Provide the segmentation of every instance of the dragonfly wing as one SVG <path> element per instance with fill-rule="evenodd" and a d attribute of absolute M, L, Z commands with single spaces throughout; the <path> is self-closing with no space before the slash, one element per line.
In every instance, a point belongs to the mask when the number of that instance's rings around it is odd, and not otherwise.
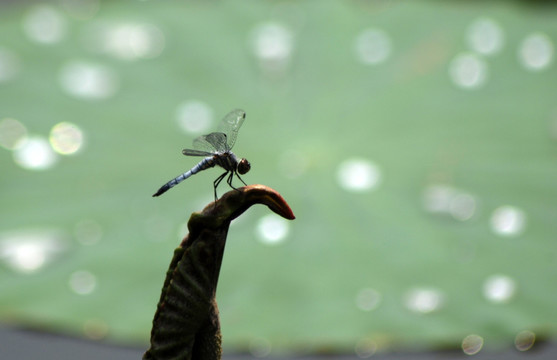
<path fill-rule="evenodd" d="M 191 156 L 203 156 L 205 157 L 212 156 L 215 154 L 210 152 L 200 150 L 188 149 L 183 149 L 182 152 L 184 155 Z"/>
<path fill-rule="evenodd" d="M 195 139 L 193 143 L 193 147 L 198 150 L 210 152 L 214 154 L 216 152 L 222 152 L 228 150 L 227 145 L 227 138 L 225 134 L 220 132 L 214 132 L 207 135 L 203 135 Z"/>
<path fill-rule="evenodd" d="M 217 149 L 220 150 L 230 150 L 233 146 L 236 140 L 238 132 L 244 121 L 246 115 L 244 111 L 240 109 L 236 109 L 227 114 L 220 123 L 218 129 L 219 133 L 222 133 L 226 135 L 226 139 L 227 149 Z"/>
<path fill-rule="evenodd" d="M 193 148 L 200 151 L 207 152 L 213 154 L 220 151 L 226 147 L 226 137 L 224 134 L 216 135 L 220 133 L 211 133 L 211 134 L 199 136 L 193 142 Z"/>

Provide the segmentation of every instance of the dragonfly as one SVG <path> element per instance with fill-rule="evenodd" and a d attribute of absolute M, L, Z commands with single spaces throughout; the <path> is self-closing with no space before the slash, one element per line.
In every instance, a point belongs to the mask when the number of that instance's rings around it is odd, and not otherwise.
<path fill-rule="evenodd" d="M 192 168 L 164 184 L 152 197 L 158 197 L 170 189 L 198 172 L 217 166 L 219 166 L 225 170 L 213 183 L 215 202 L 217 199 L 217 187 L 228 174 L 228 177 L 226 181 L 231 188 L 236 189 L 232 184 L 233 176 L 236 175 L 243 184 L 247 185 L 240 176 L 246 174 L 251 168 L 249 161 L 244 158 L 239 160 L 231 150 L 235 143 L 239 130 L 245 119 L 246 115 L 243 110 L 237 109 L 227 114 L 219 124 L 218 131 L 197 137 L 193 142 L 193 149 L 183 149 L 182 153 L 187 156 L 203 156 L 205 158 Z"/>

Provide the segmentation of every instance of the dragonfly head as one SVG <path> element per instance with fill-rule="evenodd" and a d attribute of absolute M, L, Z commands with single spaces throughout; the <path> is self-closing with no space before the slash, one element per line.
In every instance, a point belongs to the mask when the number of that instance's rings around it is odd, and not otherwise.
<path fill-rule="evenodd" d="M 238 162 L 237 171 L 240 175 L 246 174 L 250 169 L 251 167 L 249 161 L 244 158 L 243 158 Z"/>

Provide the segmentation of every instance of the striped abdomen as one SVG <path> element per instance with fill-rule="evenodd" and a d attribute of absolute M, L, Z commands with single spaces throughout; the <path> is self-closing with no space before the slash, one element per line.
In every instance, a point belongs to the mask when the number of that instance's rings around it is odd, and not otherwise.
<path fill-rule="evenodd" d="M 171 180 L 162 186 L 153 196 L 155 197 L 160 195 L 189 177 L 201 171 L 215 166 L 214 157 L 208 157 L 201 160 L 198 164 L 188 171 L 182 174 Z"/>

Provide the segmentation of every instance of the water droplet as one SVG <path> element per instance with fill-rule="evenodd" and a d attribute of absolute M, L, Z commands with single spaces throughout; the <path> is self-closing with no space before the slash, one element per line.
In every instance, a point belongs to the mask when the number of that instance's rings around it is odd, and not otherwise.
<path fill-rule="evenodd" d="M 527 70 L 536 71 L 542 70 L 548 67 L 553 60 L 553 53 L 554 51 L 551 39 L 546 35 L 542 33 L 534 33 L 524 39 L 519 48 L 519 59 L 521 63 Z"/>
<path fill-rule="evenodd" d="M 477 89 L 484 85 L 487 79 L 487 64 L 477 55 L 470 53 L 464 53 L 455 57 L 451 62 L 449 68 L 449 75 L 454 84 L 463 89 Z"/>
<path fill-rule="evenodd" d="M 51 6 L 45 4 L 41 4 L 32 7 L 28 12 L 23 21 L 23 27 L 26 34 L 31 40 L 41 44 L 55 44 L 62 40 L 66 33 L 66 22 L 59 11 Z"/>
<path fill-rule="evenodd" d="M 357 158 L 349 159 L 341 163 L 337 171 L 337 179 L 341 187 L 346 190 L 355 192 L 368 191 L 377 187 L 381 180 L 381 172 L 378 166 L 369 160 Z"/>
<path fill-rule="evenodd" d="M 514 343 L 517 350 L 522 351 L 526 351 L 530 350 L 533 346 L 535 342 L 536 337 L 535 333 L 529 330 L 525 330 L 520 332 L 516 335 Z"/>
<path fill-rule="evenodd" d="M 63 89 L 70 95 L 78 98 L 87 99 L 102 99 L 110 97 L 117 91 L 118 85 L 118 80 L 116 75 L 110 68 L 101 65 L 78 61 L 74 61 L 63 66 L 60 75 L 60 82 Z"/>
<path fill-rule="evenodd" d="M 0 233 L 0 260 L 6 265 L 14 271 L 21 273 L 29 273 L 36 272 L 52 262 L 61 255 L 67 252 L 68 248 L 66 237 L 61 231 L 55 230 L 44 229 L 42 230 L 19 230 L 8 232 Z"/>
<path fill-rule="evenodd" d="M 257 228 L 257 234 L 260 241 L 266 244 L 272 245 L 282 243 L 286 238 L 289 232 L 289 223 L 285 220 L 273 214 L 268 215 L 264 216 L 258 221 Z"/>
<path fill-rule="evenodd" d="M 484 297 L 491 302 L 496 303 L 505 303 L 509 301 L 514 295 L 516 291 L 516 285 L 515 281 L 511 278 L 507 276 L 501 275 L 495 275 L 488 278 L 484 283 L 483 287 L 483 291 Z"/>
<path fill-rule="evenodd" d="M 279 170 L 282 175 L 288 178 L 293 179 L 298 178 L 306 172 L 309 165 L 309 160 L 305 153 L 295 150 L 289 149 L 291 150 L 287 150 L 281 154 L 278 164 Z"/>
<path fill-rule="evenodd" d="M 31 170 L 45 170 L 50 168 L 57 162 L 57 157 L 46 139 L 40 136 L 31 136 L 14 150 L 13 156 L 16 163 L 23 168 Z"/>
<path fill-rule="evenodd" d="M 390 38 L 385 31 L 378 29 L 366 29 L 357 36 L 354 45 L 354 50 L 358 60 L 365 64 L 374 65 L 384 62 L 390 57 L 392 45 Z"/>
<path fill-rule="evenodd" d="M 370 311 L 376 309 L 379 304 L 381 300 L 381 294 L 374 289 L 370 288 L 364 288 L 359 291 L 356 297 L 356 304 L 359 309 L 363 311 Z"/>
<path fill-rule="evenodd" d="M 98 243 L 102 239 L 103 231 L 101 225 L 97 221 L 90 219 L 85 219 L 80 221 L 75 225 L 74 230 L 74 235 L 79 243 L 86 245 L 93 245 Z"/>
<path fill-rule="evenodd" d="M 151 24 L 133 23 L 118 23 L 114 24 L 100 23 L 94 23 L 86 34 L 84 41 L 86 45 L 94 51 L 105 53 L 118 59 L 130 61 L 134 60 L 154 58 L 161 54 L 165 45 L 165 38 L 163 32 L 157 27 Z"/>
<path fill-rule="evenodd" d="M 57 153 L 64 155 L 72 155 L 79 151 L 82 147 L 84 139 L 83 132 L 77 125 L 67 122 L 62 122 L 55 125 L 51 130 L 49 139 L 52 147 Z"/>
<path fill-rule="evenodd" d="M 489 18 L 479 18 L 470 25 L 467 31 L 466 38 L 470 47 L 477 53 L 485 55 L 491 55 L 497 53 L 503 48 L 504 38 L 503 30 L 497 22 Z"/>
<path fill-rule="evenodd" d="M 505 236 L 513 236 L 522 233 L 525 227 L 526 221 L 526 214 L 520 209 L 513 206 L 501 206 L 494 211 L 491 217 L 491 230 L 498 235 Z"/>
<path fill-rule="evenodd" d="M 0 146 L 1 146 L 9 150 L 14 150 L 22 146 L 26 142 L 27 138 L 27 130 L 23 124 L 19 121 L 15 119 L 9 118 L 5 118 L 0 121 Z"/>
<path fill-rule="evenodd" d="M 272 22 L 268 22 L 258 26 L 253 30 L 251 38 L 251 44 L 253 52 L 258 59 L 263 69 L 268 70 L 283 70 L 288 64 L 293 51 L 294 36 L 288 28 L 281 24 Z"/>
<path fill-rule="evenodd" d="M 91 272 L 83 270 L 79 270 L 71 274 L 69 280 L 69 286 L 71 290 L 77 294 L 82 295 L 87 295 L 92 293 L 95 289 L 97 285 L 97 280 L 95 276 Z"/>
<path fill-rule="evenodd" d="M 368 358 L 372 356 L 377 352 L 378 346 L 376 342 L 371 339 L 367 338 L 365 338 L 358 341 L 355 346 L 355 351 L 356 355 L 360 358 Z"/>
<path fill-rule="evenodd" d="M 484 343 L 484 339 L 480 336 L 473 334 L 472 334 L 465 337 L 462 342 L 462 349 L 465 354 L 470 355 L 474 355 L 478 353 L 482 348 Z"/>
<path fill-rule="evenodd" d="M 212 108 L 204 102 L 196 100 L 189 100 L 179 105 L 176 112 L 176 120 L 179 126 L 184 132 L 192 134 L 199 134 L 206 133 L 211 127 L 213 122 L 214 116 Z"/>
<path fill-rule="evenodd" d="M 412 311 L 425 314 L 433 312 L 438 310 L 444 303 L 444 295 L 440 290 L 432 288 L 417 288 L 408 292 L 405 297 L 405 304 L 408 309 Z"/>
<path fill-rule="evenodd" d="M 9 50 L 4 48 L 0 48 L 0 83 L 8 81 L 14 78 L 19 71 L 20 67 L 20 61 L 16 54 Z"/>
<path fill-rule="evenodd" d="M 265 338 L 258 337 L 251 340 L 249 344 L 249 350 L 252 356 L 259 358 L 266 357 L 271 353 L 272 348 L 271 344 L 269 340 Z"/>

